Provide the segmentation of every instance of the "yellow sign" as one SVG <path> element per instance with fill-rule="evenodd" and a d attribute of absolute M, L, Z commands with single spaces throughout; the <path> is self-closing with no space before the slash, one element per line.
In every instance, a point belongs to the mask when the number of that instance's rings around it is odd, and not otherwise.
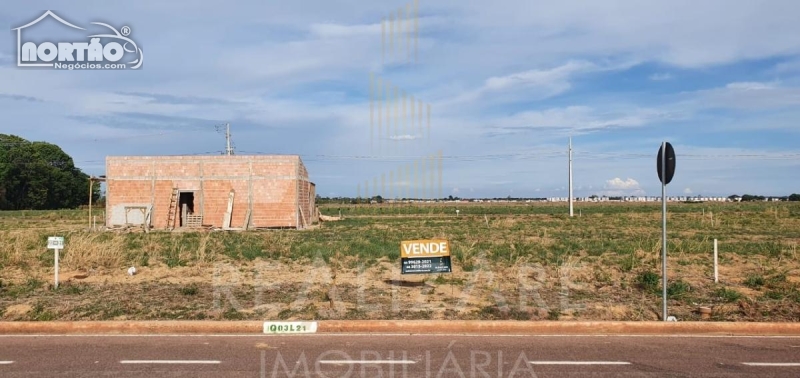
<path fill-rule="evenodd" d="M 413 241 L 402 241 L 400 246 L 401 252 L 401 258 L 416 258 L 439 257 L 450 257 L 450 251 L 449 242 L 446 240 L 415 240 Z"/>

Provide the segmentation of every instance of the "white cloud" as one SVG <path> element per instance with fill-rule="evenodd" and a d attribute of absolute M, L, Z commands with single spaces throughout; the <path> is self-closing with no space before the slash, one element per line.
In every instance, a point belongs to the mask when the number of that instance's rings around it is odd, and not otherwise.
<path fill-rule="evenodd" d="M 282 43 L 266 43 L 254 46 L 231 49 L 216 60 L 217 69 L 221 69 L 237 81 L 254 80 L 270 80 L 278 84 L 289 82 L 294 85 L 322 80 L 333 80 L 345 70 L 360 69 L 367 72 L 375 44 L 361 36 L 355 39 L 324 39 L 295 41 Z"/>
<path fill-rule="evenodd" d="M 687 195 L 691 195 L 693 193 L 691 189 L 691 188 L 686 187 L 688 188 L 686 188 L 684 189 L 683 193 Z"/>
<path fill-rule="evenodd" d="M 620 178 L 614 178 L 606 181 L 606 189 L 629 190 L 633 190 L 640 189 L 639 182 L 631 178 L 627 178 L 625 181 Z"/>
<path fill-rule="evenodd" d="M 656 73 L 649 76 L 649 80 L 656 81 L 664 81 L 672 79 L 674 77 L 669 73 Z"/>
<path fill-rule="evenodd" d="M 381 36 L 381 24 L 357 25 L 345 25 L 339 24 L 325 23 L 323 24 L 312 24 L 309 28 L 311 32 L 315 37 L 326 38 L 337 38 L 359 36 L 367 35 L 374 36 Z"/>
<path fill-rule="evenodd" d="M 782 62 L 775 65 L 769 72 L 773 74 L 779 74 L 777 75 L 786 74 L 791 74 L 800 72 L 800 59 L 794 59 L 788 61 Z"/>
<path fill-rule="evenodd" d="M 775 83 L 752 82 L 735 82 L 727 84 L 725 88 L 733 90 L 741 90 L 745 91 L 756 90 L 764 90 L 775 89 L 776 87 Z"/>
<path fill-rule="evenodd" d="M 760 110 L 793 107 L 800 105 L 800 87 L 787 87 L 775 82 L 732 82 L 723 87 L 684 93 L 686 100 L 669 106 L 683 107 L 695 111 L 720 108 L 739 110 Z"/>
<path fill-rule="evenodd" d="M 601 110 L 585 106 L 571 106 L 563 108 L 553 108 L 540 111 L 525 111 L 493 121 L 490 128 L 492 134 L 511 134 L 534 129 L 553 129 L 558 134 L 590 132 L 610 128 L 640 127 L 651 123 L 671 120 L 682 119 L 682 115 L 675 113 L 669 113 L 655 109 L 629 107 L 618 110 L 609 109 Z"/>
<path fill-rule="evenodd" d="M 486 80 L 483 90 L 492 91 L 506 90 L 516 87 L 538 87 L 549 89 L 556 94 L 570 88 L 570 84 L 566 81 L 571 76 L 577 73 L 590 71 L 596 69 L 596 65 L 585 61 L 571 61 L 560 66 L 550 69 L 541 70 L 541 69 L 530 70 L 499 77 L 492 77 Z"/>
<path fill-rule="evenodd" d="M 489 77 L 479 88 L 468 91 L 448 100 L 438 102 L 440 106 L 462 106 L 466 103 L 474 102 L 490 96 L 489 101 L 498 101 L 498 95 L 508 98 L 512 92 L 523 93 L 527 97 L 537 99 L 545 99 L 568 91 L 571 87 L 570 79 L 575 75 L 588 72 L 596 68 L 594 64 L 584 61 L 570 61 L 562 65 L 547 69 L 536 69 L 513 73 L 509 75 Z"/>
<path fill-rule="evenodd" d="M 642 196 L 646 193 L 640 186 L 639 182 L 634 179 L 630 178 L 623 180 L 620 178 L 614 178 L 606 181 L 604 188 L 606 189 L 601 192 L 602 195 L 611 196 Z"/>
<path fill-rule="evenodd" d="M 735 62 L 741 60 L 791 55 L 800 52 L 800 41 L 794 37 L 800 33 L 800 28 L 794 15 L 800 13 L 800 3 L 789 0 L 771 2 L 767 5 L 757 5 L 745 0 L 711 0 L 700 2 L 689 0 L 642 2 L 634 0 L 617 0 L 610 2 L 589 2 L 576 6 L 571 2 L 523 3 L 513 0 L 497 0 L 491 8 L 477 0 L 459 1 L 471 10 L 466 12 L 467 23 L 477 30 L 516 30 L 519 37 L 506 42 L 532 46 L 541 55 L 615 55 L 628 53 L 642 58 L 685 67 L 702 67 Z"/>
<path fill-rule="evenodd" d="M 423 137 L 419 135 L 403 134 L 401 135 L 393 135 L 389 137 L 389 139 L 394 140 L 409 140 L 407 141 L 413 140 L 420 139 Z"/>

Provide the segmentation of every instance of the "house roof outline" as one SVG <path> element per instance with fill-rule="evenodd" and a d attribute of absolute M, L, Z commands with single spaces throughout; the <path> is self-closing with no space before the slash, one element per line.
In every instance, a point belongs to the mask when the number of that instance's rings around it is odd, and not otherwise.
<path fill-rule="evenodd" d="M 23 29 L 30 27 L 37 24 L 41 21 L 48 16 L 52 17 L 57 21 L 66 26 L 81 30 L 87 30 L 80 27 L 72 24 L 63 19 L 50 10 L 48 10 L 36 19 L 29 23 L 19 27 L 13 28 L 17 33 L 17 66 L 37 66 L 42 67 L 47 66 L 51 67 L 55 65 L 52 63 L 43 64 L 39 63 L 30 63 L 22 64 L 21 57 L 22 54 L 21 49 L 22 46 L 21 41 L 21 33 Z"/>
<path fill-rule="evenodd" d="M 12 29 L 13 30 L 17 30 L 18 33 L 23 29 L 27 28 L 36 24 L 48 16 L 52 17 L 61 23 L 67 26 L 81 30 L 87 30 L 80 27 L 72 24 L 68 22 L 61 18 L 53 12 L 51 10 L 47 10 L 47 11 L 33 21 L 25 25 Z"/>

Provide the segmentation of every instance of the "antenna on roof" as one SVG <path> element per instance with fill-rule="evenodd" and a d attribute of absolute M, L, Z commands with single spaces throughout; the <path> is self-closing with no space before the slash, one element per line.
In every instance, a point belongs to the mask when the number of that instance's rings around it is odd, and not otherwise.
<path fill-rule="evenodd" d="M 231 144 L 230 124 L 228 123 L 225 124 L 225 128 L 226 146 L 225 155 L 230 156 L 234 154 L 233 151 L 232 142 Z M 219 132 L 221 132 L 220 128 L 222 126 L 218 125 L 214 128 Z"/>
<path fill-rule="evenodd" d="M 227 147 L 226 151 L 228 156 L 233 155 L 233 149 L 231 145 L 231 143 L 230 124 L 226 122 L 226 137 Z"/>

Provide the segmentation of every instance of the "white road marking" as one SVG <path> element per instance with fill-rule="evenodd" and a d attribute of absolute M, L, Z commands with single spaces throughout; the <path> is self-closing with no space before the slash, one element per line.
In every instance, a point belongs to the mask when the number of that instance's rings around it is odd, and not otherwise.
<path fill-rule="evenodd" d="M 741 364 L 749 366 L 768 367 L 800 367 L 800 363 L 773 363 L 753 362 L 744 362 Z"/>
<path fill-rule="evenodd" d="M 0 365 L 5 365 L 12 364 L 15 362 L 13 361 L 0 361 Z"/>
<path fill-rule="evenodd" d="M 121 360 L 120 363 L 123 364 L 220 364 L 220 361 L 216 360 Z"/>
<path fill-rule="evenodd" d="M 616 361 L 529 361 L 530 364 L 537 365 L 630 365 L 630 362 Z"/>
<path fill-rule="evenodd" d="M 322 364 L 416 364 L 416 361 L 402 360 L 320 360 L 319 363 Z"/>

